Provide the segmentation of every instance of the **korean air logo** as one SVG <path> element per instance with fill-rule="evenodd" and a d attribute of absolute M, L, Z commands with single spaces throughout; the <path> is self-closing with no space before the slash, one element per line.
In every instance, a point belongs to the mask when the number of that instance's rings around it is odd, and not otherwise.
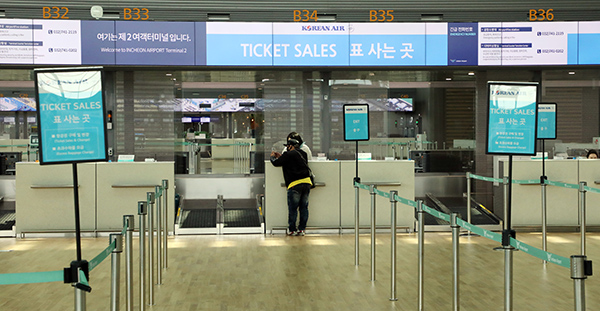
<path fill-rule="evenodd" d="M 341 25 L 335 25 L 331 26 L 327 25 L 323 26 L 307 25 L 309 26 L 302 26 L 301 30 L 304 32 L 344 32 L 346 31 L 346 27 Z"/>
<path fill-rule="evenodd" d="M 492 95 L 498 95 L 502 96 L 503 95 L 507 96 L 522 95 L 528 95 L 528 93 L 523 91 L 502 90 L 501 90 L 494 90 L 496 91 L 492 91 Z"/>

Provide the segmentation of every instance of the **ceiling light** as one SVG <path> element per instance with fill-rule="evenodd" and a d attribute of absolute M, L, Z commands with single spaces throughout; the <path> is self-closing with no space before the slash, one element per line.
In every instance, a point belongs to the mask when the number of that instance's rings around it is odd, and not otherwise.
<path fill-rule="evenodd" d="M 451 77 L 447 77 L 446 79 L 447 81 L 451 81 L 453 79 Z"/>
<path fill-rule="evenodd" d="M 573 71 L 568 72 L 569 75 L 573 75 L 576 73 Z"/>
<path fill-rule="evenodd" d="M 421 21 L 442 21 L 444 15 L 442 14 L 421 14 Z"/>
<path fill-rule="evenodd" d="M 229 13 L 208 13 L 207 18 L 210 21 L 228 21 L 231 19 Z"/>
<path fill-rule="evenodd" d="M 473 76 L 476 74 L 473 72 L 469 72 L 468 74 L 469 76 Z"/>
<path fill-rule="evenodd" d="M 336 21 L 337 17 L 337 14 L 329 14 L 325 13 L 319 14 L 318 12 L 317 17 L 317 21 L 320 22 L 332 22 Z"/>

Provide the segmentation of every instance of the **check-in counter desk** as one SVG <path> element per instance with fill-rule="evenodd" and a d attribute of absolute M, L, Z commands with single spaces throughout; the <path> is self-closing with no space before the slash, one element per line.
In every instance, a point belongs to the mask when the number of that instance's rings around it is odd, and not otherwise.
<path fill-rule="evenodd" d="M 163 179 L 168 180 L 169 219 L 168 223 L 169 231 L 173 231 L 174 177 L 174 162 L 143 162 L 113 163 L 99 162 L 78 164 L 78 173 L 81 231 L 121 231 L 123 224 L 123 215 L 135 215 L 135 225 L 138 229 L 138 201 L 146 201 L 147 192 L 155 192 L 155 185 L 161 185 Z M 16 223 L 17 233 L 41 232 L 75 231 L 72 164 L 42 166 L 33 162 L 22 162 L 17 164 L 16 191 Z"/>
<path fill-rule="evenodd" d="M 72 166 L 68 164 L 60 165 L 48 165 L 42 166 L 35 162 L 19 162 L 16 166 L 17 171 L 16 180 L 16 225 L 17 233 L 26 232 L 61 231 L 75 231 L 73 184 Z M 81 231 L 93 231 L 96 227 L 96 163 L 83 163 L 78 165 L 78 171 L 80 218 Z"/>
<path fill-rule="evenodd" d="M 591 188 L 600 188 L 600 160 L 594 159 L 583 159 L 579 160 L 579 181 L 583 181 L 587 182 L 587 186 Z M 593 226 L 600 226 L 600 194 L 596 193 L 588 192 L 586 194 L 586 224 Z M 572 190 L 576 193 L 578 191 Z"/>
<path fill-rule="evenodd" d="M 542 221 L 541 188 L 540 184 L 525 184 L 512 184 L 512 227 L 541 227 Z M 579 190 L 548 185 L 546 189 L 547 226 L 579 226 Z M 587 181 L 588 187 L 600 187 L 593 182 L 596 180 L 600 181 L 600 160 L 545 160 L 545 167 L 546 175 L 549 181 L 577 184 L 581 181 Z M 520 180 L 539 179 L 542 174 L 542 160 L 513 160 L 512 180 Z M 587 210 L 586 217 L 588 225 L 600 225 L 600 217 L 598 200 L 593 197 L 600 194 L 586 193 Z M 504 176 L 508 176 L 508 161 L 503 161 Z"/>
<path fill-rule="evenodd" d="M 309 227 L 332 229 L 353 229 L 355 221 L 355 190 L 353 183 L 356 171 L 356 161 L 310 161 L 309 165 L 316 177 L 317 187 L 311 190 L 309 201 Z M 414 200 L 414 161 L 359 161 L 359 175 L 363 184 L 378 183 L 378 190 L 386 192 L 397 190 L 400 197 Z M 287 220 L 288 215 L 286 189 L 281 168 L 274 166 L 267 160 L 265 166 L 265 193 L 266 203 L 265 216 L 266 228 L 269 233 L 274 229 L 284 229 L 288 227 Z M 389 199 L 376 195 L 376 220 L 377 226 L 390 226 L 391 204 Z M 370 204 L 371 200 L 369 192 L 361 189 L 359 193 L 360 207 L 360 221 L 361 227 L 370 226 Z M 397 219 L 398 227 L 414 228 L 414 208 L 398 204 Z"/>

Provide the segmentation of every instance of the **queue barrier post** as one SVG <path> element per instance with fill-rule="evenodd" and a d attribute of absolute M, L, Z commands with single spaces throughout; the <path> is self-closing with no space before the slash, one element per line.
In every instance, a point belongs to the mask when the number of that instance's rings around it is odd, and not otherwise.
<path fill-rule="evenodd" d="M 149 273 L 148 286 L 148 292 L 149 296 L 148 303 L 150 306 L 154 305 L 154 261 L 155 257 L 154 246 L 154 220 L 155 210 L 154 206 L 155 202 L 155 192 L 147 192 L 148 214 L 148 246 L 149 250 L 148 259 L 148 269 Z"/>
<path fill-rule="evenodd" d="M 167 178 L 162 180 L 163 194 L 163 227 L 164 231 L 163 238 L 163 269 L 166 269 L 168 266 L 168 225 L 169 224 L 168 219 L 169 212 L 168 186 L 168 182 Z"/>
<path fill-rule="evenodd" d="M 574 293 L 575 311 L 586 311 L 585 281 L 588 276 L 592 276 L 592 262 L 587 260 L 585 255 L 573 255 L 570 259 L 570 266 L 571 278 L 574 282 Z"/>
<path fill-rule="evenodd" d="M 547 191 L 546 193 L 547 187 L 547 182 L 546 184 L 547 177 L 545 176 L 541 176 L 540 179 L 541 190 L 542 212 L 542 247 L 543 251 L 547 251 Z M 547 264 L 547 260 L 543 260 L 543 264 Z"/>
<path fill-rule="evenodd" d="M 86 311 L 86 291 L 76 286 L 74 286 L 75 296 L 75 311 Z M 77 274 L 78 278 L 77 279 L 78 283 L 76 284 L 80 284 L 82 280 L 81 277 L 81 271 L 84 271 L 80 268 L 82 267 L 77 267 Z"/>
<path fill-rule="evenodd" d="M 470 172 L 467 172 L 466 174 L 467 188 L 467 222 L 470 223 L 471 223 L 471 216 L 472 218 L 471 211 L 471 176 Z M 470 232 L 467 233 L 470 234 Z"/>
<path fill-rule="evenodd" d="M 418 310 L 420 311 L 424 310 L 424 218 L 423 201 L 418 199 L 417 203 L 418 225 Z"/>
<path fill-rule="evenodd" d="M 133 311 L 133 242 L 134 220 L 134 215 L 124 215 L 123 220 L 124 226 L 127 228 L 125 238 L 125 250 L 126 272 L 126 311 Z"/>
<path fill-rule="evenodd" d="M 147 293 L 146 288 L 147 284 L 146 263 L 146 245 L 145 241 L 146 227 L 147 203 L 146 201 L 139 201 L 138 204 L 139 226 L 139 277 L 140 307 L 140 311 L 144 311 L 146 306 L 147 298 Z"/>
<path fill-rule="evenodd" d="M 460 309 L 459 298 L 459 243 L 460 227 L 457 223 L 458 213 L 453 212 L 451 215 L 452 242 L 453 258 L 453 295 L 452 310 L 457 311 Z"/>
<path fill-rule="evenodd" d="M 355 176 L 354 180 L 355 194 L 355 266 L 359 266 L 359 225 L 360 227 L 359 220 L 359 188 L 358 183 L 360 183 L 360 178 Z"/>
<path fill-rule="evenodd" d="M 156 206 L 156 215 L 157 241 L 156 245 L 157 253 L 157 263 L 156 267 L 157 273 L 157 280 L 156 284 L 162 285 L 162 259 L 163 261 L 162 252 L 162 210 L 161 211 L 162 191 L 161 186 L 155 186 Z"/>
<path fill-rule="evenodd" d="M 376 185 L 370 185 L 371 205 L 371 229 L 370 227 L 371 235 L 371 281 L 376 281 L 376 191 L 375 193 Z"/>
<path fill-rule="evenodd" d="M 391 209 L 391 294 L 390 301 L 397 301 L 398 299 L 396 295 L 396 235 L 397 219 L 396 214 L 397 202 L 395 198 L 399 191 L 392 190 L 389 194 L 390 195 Z"/>
<path fill-rule="evenodd" d="M 112 252 L 111 257 L 111 311 L 119 311 L 120 305 L 120 261 L 121 263 L 120 257 L 123 250 L 123 241 L 121 233 L 116 234 L 110 234 L 110 243 L 115 242 L 115 247 Z"/>
<path fill-rule="evenodd" d="M 580 196 L 579 205 L 580 211 L 579 215 L 580 219 L 581 245 L 581 255 L 586 256 L 586 192 L 585 188 L 588 182 L 582 181 L 579 183 L 579 190 Z"/>

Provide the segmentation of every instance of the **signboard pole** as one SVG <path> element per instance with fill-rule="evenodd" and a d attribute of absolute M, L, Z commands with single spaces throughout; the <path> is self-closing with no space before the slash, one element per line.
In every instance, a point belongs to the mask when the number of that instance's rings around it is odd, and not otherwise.
<path fill-rule="evenodd" d="M 77 162 L 72 163 L 73 181 L 74 204 L 75 214 L 75 220 L 76 238 L 76 242 L 77 262 L 81 262 L 82 258 L 81 251 L 81 238 L 80 217 L 79 196 L 78 185 L 78 181 Z"/>
<path fill-rule="evenodd" d="M 357 185 L 361 180 L 359 176 L 358 155 L 358 140 L 355 140 L 355 176 L 354 180 L 355 194 L 355 265 L 358 266 L 359 264 L 359 232 L 360 228 L 359 211 L 359 189 Z"/>
<path fill-rule="evenodd" d="M 358 162 L 358 141 L 356 141 L 356 148 L 355 163 L 355 167 L 356 171 L 355 176 L 355 182 L 357 179 L 359 183 L 360 179 L 359 177 Z"/>
<path fill-rule="evenodd" d="M 538 103 L 538 123 L 536 131 L 536 135 L 539 140 L 541 140 L 542 158 L 542 173 L 540 177 L 541 194 L 542 226 L 542 242 L 543 250 L 547 251 L 547 200 L 547 185 L 546 183 L 547 177 L 545 173 L 545 139 L 557 139 L 557 103 Z M 543 259 L 543 264 L 547 264 L 547 261 Z"/>
<path fill-rule="evenodd" d="M 547 212 L 546 214 L 547 208 L 547 195 L 546 197 L 547 184 L 544 182 L 547 180 L 547 176 L 545 174 L 545 155 L 544 157 L 545 149 L 545 139 L 542 139 L 542 176 L 540 177 L 542 208 L 542 242 L 543 250 L 547 252 Z M 542 260 L 543 264 L 547 264 L 547 260 Z"/>

